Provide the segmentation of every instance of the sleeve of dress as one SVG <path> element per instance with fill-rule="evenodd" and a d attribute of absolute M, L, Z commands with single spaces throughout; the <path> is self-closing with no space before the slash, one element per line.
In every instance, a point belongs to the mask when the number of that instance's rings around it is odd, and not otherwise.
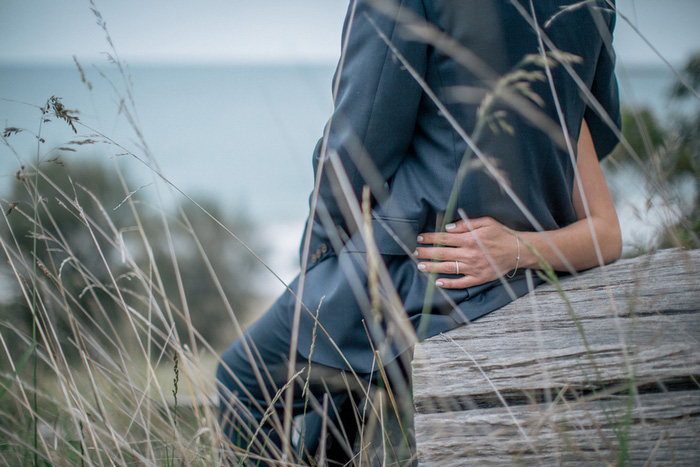
<path fill-rule="evenodd" d="M 409 150 L 423 90 L 386 43 L 387 39 L 421 77 L 425 74 L 428 46 L 424 43 L 410 39 L 402 25 L 406 18 L 425 18 L 422 0 L 407 0 L 389 3 L 394 6 L 390 11 L 379 11 L 371 5 L 378 0 L 355 0 L 350 3 L 343 30 L 344 48 L 334 81 L 339 79 L 333 114 L 327 125 L 327 144 L 321 139 L 314 150 L 313 159 L 314 173 L 317 177 L 322 166 L 317 206 L 313 222 L 308 264 L 309 268 L 332 252 L 330 236 L 342 239 L 351 235 L 355 230 L 354 222 L 348 215 L 348 198 L 361 203 L 363 185 L 368 184 L 374 189 L 390 180 Z M 340 189 L 340 178 L 348 180 L 351 192 Z M 331 154 L 337 154 L 340 164 L 330 162 Z M 365 179 L 368 173 L 374 176 L 371 182 Z M 329 234 L 331 228 L 338 230 Z"/>
<path fill-rule="evenodd" d="M 616 12 L 608 10 L 608 26 L 609 34 L 603 38 L 603 42 L 599 56 L 591 89 L 593 95 L 602 108 L 602 114 L 590 102 L 587 106 L 584 117 L 589 127 L 598 157 L 601 160 L 611 152 L 619 141 L 618 133 L 621 126 L 621 118 L 618 86 L 615 71 L 615 54 L 612 45 L 612 36 L 615 24 Z"/>

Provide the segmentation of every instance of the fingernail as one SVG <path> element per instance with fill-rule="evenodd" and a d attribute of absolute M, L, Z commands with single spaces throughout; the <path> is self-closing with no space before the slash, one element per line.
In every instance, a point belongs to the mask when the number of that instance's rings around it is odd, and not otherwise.
<path fill-rule="evenodd" d="M 412 253 L 413 255 L 414 256 L 418 256 L 418 251 L 416 250 Z"/>
<path fill-rule="evenodd" d="M 420 263 L 419 265 L 418 263 L 417 269 L 421 271 L 425 271 L 427 269 L 425 264 Z"/>
<path fill-rule="evenodd" d="M 441 281 L 439 280 L 435 282 L 435 285 L 439 287 L 443 287 L 444 285 L 445 284 Z"/>
<path fill-rule="evenodd" d="M 445 226 L 446 231 L 447 230 L 452 230 L 456 228 L 456 224 L 455 223 L 451 223 Z"/>
<path fill-rule="evenodd" d="M 424 241 L 423 240 L 423 236 L 422 235 L 418 235 L 417 237 L 417 241 L 420 242 Z"/>

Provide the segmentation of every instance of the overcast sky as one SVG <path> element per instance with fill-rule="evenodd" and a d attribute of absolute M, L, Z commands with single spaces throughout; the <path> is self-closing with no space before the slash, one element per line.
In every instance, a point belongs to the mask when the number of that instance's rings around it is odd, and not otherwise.
<path fill-rule="evenodd" d="M 338 55 L 342 20 L 347 7 L 347 0 L 159 0 L 94 0 L 104 18 L 121 58 L 133 64 L 141 62 L 181 63 L 190 62 L 334 62 Z M 0 63 L 49 61 L 70 64 L 73 54 L 83 61 L 99 60 L 99 54 L 108 49 L 104 36 L 96 24 L 87 0 L 0 0 Z M 633 22 L 650 42 L 671 62 L 680 63 L 694 50 L 700 49 L 700 0 L 618 0 L 618 10 Z M 653 52 L 620 17 L 616 37 L 619 58 L 626 64 L 660 63 Z"/>

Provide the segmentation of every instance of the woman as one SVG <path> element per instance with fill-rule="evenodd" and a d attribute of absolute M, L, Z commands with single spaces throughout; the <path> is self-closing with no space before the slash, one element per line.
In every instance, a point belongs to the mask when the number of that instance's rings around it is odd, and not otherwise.
<path fill-rule="evenodd" d="M 272 459 L 291 456 L 290 416 L 307 413 L 302 448 L 313 453 L 321 431 L 346 442 L 332 455 L 339 463 L 350 459 L 351 438 L 344 408 L 353 404 L 352 391 L 388 374 L 394 385 L 400 385 L 406 366 L 402 357 L 417 339 L 443 332 L 483 316 L 528 292 L 528 285 L 540 281 L 527 271 L 547 263 L 559 271 L 581 270 L 615 260 L 620 255 L 620 230 L 612 201 L 598 163 L 616 145 L 620 115 L 611 39 L 615 16 L 607 0 L 585 2 L 512 0 L 359 0 L 351 2 L 343 32 L 343 50 L 335 81 L 335 110 L 313 155 L 316 184 L 302 247 L 302 273 L 266 314 L 224 353 L 217 374 L 221 394 L 222 426 L 235 452 Z"/>

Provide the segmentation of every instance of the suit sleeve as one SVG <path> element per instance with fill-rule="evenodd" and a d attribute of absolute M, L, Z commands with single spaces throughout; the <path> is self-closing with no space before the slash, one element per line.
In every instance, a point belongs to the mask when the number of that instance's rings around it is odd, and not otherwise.
<path fill-rule="evenodd" d="M 601 48 L 591 89 L 592 93 L 605 112 L 601 115 L 591 104 L 587 106 L 584 117 L 589 127 L 598 158 L 602 159 L 612 152 L 619 141 L 617 132 L 611 126 L 611 122 L 619 132 L 621 125 L 621 118 L 618 85 L 615 73 L 615 55 L 611 44 L 604 40 Z M 615 24 L 615 12 L 609 12 L 608 28 L 610 33 L 608 39 L 611 39 Z"/>
<path fill-rule="evenodd" d="M 314 175 L 318 175 L 321 161 L 325 159 L 319 188 L 317 212 L 309 215 L 314 216 L 308 266 L 312 266 L 327 254 L 333 254 L 329 243 L 328 222 L 322 224 L 321 219 L 331 219 L 343 239 L 349 237 L 356 229 L 347 212 L 348 201 L 339 188 L 338 177 L 346 177 L 352 189 L 351 196 L 360 202 L 363 186 L 369 182 L 362 175 L 370 172 L 377 176 L 370 186 L 390 180 L 409 150 L 422 94 L 421 87 L 396 57 L 379 32 L 383 34 L 420 75 L 425 75 L 427 56 L 427 44 L 409 39 L 400 19 L 403 12 L 410 11 L 413 17 L 425 18 L 421 0 L 405 0 L 398 3 L 398 8 L 391 13 L 377 11 L 370 0 L 355 0 L 350 3 L 343 30 L 343 38 L 347 38 L 334 81 L 340 78 L 332 117 L 327 125 L 328 140 L 326 150 L 321 138 L 314 151 L 313 157 Z M 329 154 L 337 153 L 343 170 L 335 170 L 329 159 Z M 328 216 L 318 215 L 321 210 Z"/>

